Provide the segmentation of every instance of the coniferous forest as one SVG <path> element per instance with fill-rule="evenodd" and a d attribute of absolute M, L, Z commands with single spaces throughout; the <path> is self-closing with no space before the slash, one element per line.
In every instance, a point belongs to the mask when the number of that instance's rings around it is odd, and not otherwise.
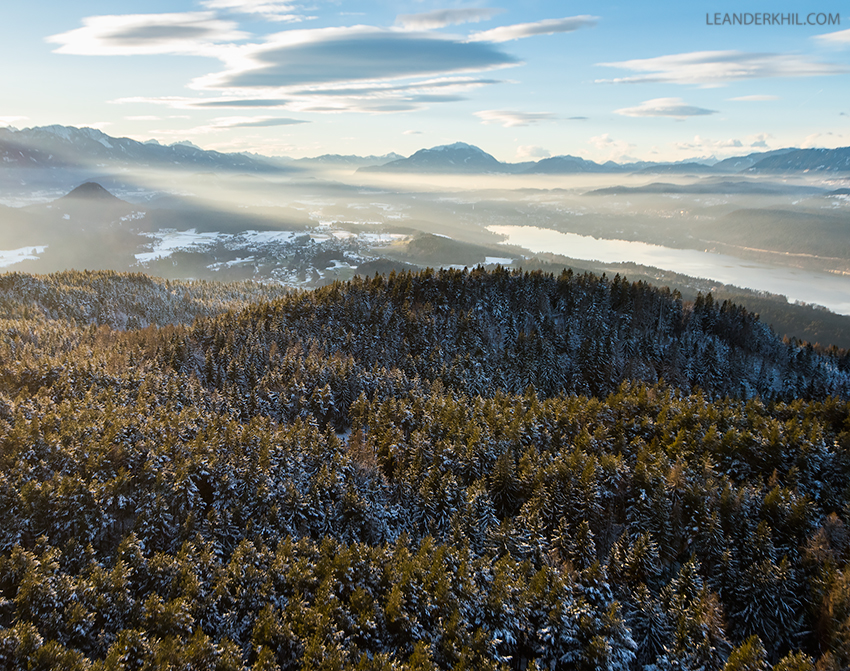
<path fill-rule="evenodd" d="M 706 296 L 685 304 L 676 293 L 616 277 L 473 270 L 392 274 L 297 293 L 259 284 L 182 283 L 108 272 L 0 276 L 0 667 L 14 669 L 358 669 L 489 669 L 838 671 L 850 667 L 850 361 L 848 352 L 784 341 L 745 309 Z"/>

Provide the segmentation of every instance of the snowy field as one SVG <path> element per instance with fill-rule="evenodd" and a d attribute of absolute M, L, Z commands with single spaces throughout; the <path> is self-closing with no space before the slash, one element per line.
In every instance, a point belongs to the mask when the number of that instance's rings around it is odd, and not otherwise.
<path fill-rule="evenodd" d="M 156 232 L 143 234 L 153 239 L 149 250 L 135 254 L 136 260 L 142 264 L 168 257 L 178 251 L 201 251 L 212 248 L 219 244 L 224 244 L 227 248 L 249 251 L 257 251 L 268 245 L 289 243 L 299 236 L 308 236 L 315 242 L 324 242 L 333 238 L 340 240 L 355 240 L 366 245 L 382 245 L 408 238 L 404 234 L 382 233 L 355 233 L 339 230 L 319 233 L 304 231 L 248 231 L 232 234 L 213 232 L 199 233 L 195 228 L 182 231 L 171 229 L 162 229 Z"/>
<path fill-rule="evenodd" d="M 0 250 L 0 268 L 10 266 L 28 260 L 38 260 L 38 255 L 42 254 L 48 245 L 42 246 L 28 246 L 13 250 Z"/>
<path fill-rule="evenodd" d="M 184 231 L 180 231 L 164 229 L 154 233 L 144 234 L 154 239 L 153 247 L 151 251 L 135 254 L 137 261 L 144 263 L 169 256 L 176 251 L 209 247 L 214 245 L 227 235 L 215 232 L 205 233 L 198 233 L 195 228 Z"/>

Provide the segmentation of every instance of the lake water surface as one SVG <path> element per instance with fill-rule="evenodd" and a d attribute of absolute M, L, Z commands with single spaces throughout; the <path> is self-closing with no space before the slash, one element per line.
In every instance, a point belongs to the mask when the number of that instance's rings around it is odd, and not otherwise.
<path fill-rule="evenodd" d="M 554 253 L 580 260 L 594 260 L 605 263 L 631 262 L 742 287 L 784 295 L 792 302 L 797 301 L 822 305 L 837 313 L 850 315 L 850 277 L 841 275 L 776 266 L 737 258 L 728 255 L 672 248 L 632 241 L 601 239 L 531 226 L 511 226 L 493 225 L 486 228 L 492 232 L 506 236 L 506 243 L 523 247 L 535 253 Z"/>

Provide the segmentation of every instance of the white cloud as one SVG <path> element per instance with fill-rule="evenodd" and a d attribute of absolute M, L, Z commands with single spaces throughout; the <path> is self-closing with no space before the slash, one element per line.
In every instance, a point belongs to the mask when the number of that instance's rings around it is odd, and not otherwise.
<path fill-rule="evenodd" d="M 517 150 L 516 159 L 520 161 L 533 160 L 551 157 L 551 153 L 543 147 L 532 145 L 520 145 Z"/>
<path fill-rule="evenodd" d="M 165 106 L 177 109 L 191 109 L 196 99 L 178 96 L 149 97 L 139 96 L 121 98 L 109 101 L 111 104 L 151 104 Z"/>
<path fill-rule="evenodd" d="M 422 135 L 423 133 L 422 131 L 414 130 L 408 130 L 403 132 L 404 135 Z"/>
<path fill-rule="evenodd" d="M 164 106 L 176 109 L 190 110 L 199 109 L 255 109 L 259 108 L 274 109 L 286 108 L 291 101 L 287 99 L 271 98 L 238 98 L 226 96 L 215 98 L 193 98 L 182 96 L 171 96 L 153 97 L 136 96 L 116 99 L 108 102 L 115 104 L 148 104 Z"/>
<path fill-rule="evenodd" d="M 385 100 L 375 99 L 347 98 L 330 98 L 319 100 L 307 98 L 300 99 L 290 105 L 291 110 L 304 113 L 335 114 L 350 112 L 373 114 L 386 114 L 415 111 L 421 109 L 426 101 L 406 99 L 389 99 Z"/>
<path fill-rule="evenodd" d="M 616 140 L 608 133 L 592 137 L 586 142 L 605 154 L 601 160 L 617 160 L 630 159 L 627 152 L 635 147 L 635 145 L 622 140 Z"/>
<path fill-rule="evenodd" d="M 308 30 L 292 30 L 272 35 L 263 45 L 250 45 L 225 55 L 227 70 L 198 78 L 192 86 L 199 89 L 274 89 L 307 86 L 324 86 L 361 81 L 380 81 L 492 69 L 518 64 L 518 59 L 490 45 L 461 42 L 441 35 L 385 29 L 362 25 Z"/>
<path fill-rule="evenodd" d="M 768 148 L 767 140 L 772 138 L 773 136 L 769 134 L 765 133 L 761 133 L 748 137 L 747 142 L 749 142 L 749 146 L 753 148 Z"/>
<path fill-rule="evenodd" d="M 490 30 L 474 33 L 469 37 L 469 41 L 474 42 L 482 41 L 489 42 L 504 42 L 537 35 L 544 35 L 574 31 L 584 27 L 595 26 L 599 17 L 588 15 L 580 15 L 558 19 L 548 19 L 536 22 L 510 25 L 498 27 Z"/>
<path fill-rule="evenodd" d="M 287 2 L 277 2 L 273 0 L 202 0 L 200 4 L 210 9 L 219 9 L 239 14 L 258 15 L 269 21 L 298 22 L 308 18 L 296 13 L 298 6 Z"/>
<path fill-rule="evenodd" d="M 465 75 L 521 64 L 518 58 L 491 44 L 430 32 L 360 25 L 314 29 L 290 30 L 266 36 L 261 43 L 236 44 L 248 35 L 237 30 L 234 22 L 218 18 L 217 12 L 260 13 L 295 9 L 291 3 L 262 0 L 200 0 L 211 11 L 168 14 L 97 16 L 84 19 L 82 28 L 48 38 L 61 53 L 102 55 L 156 54 L 179 53 L 214 57 L 223 63 L 221 70 L 193 79 L 190 88 L 221 93 L 214 99 L 180 97 L 124 98 L 113 103 L 146 102 L 181 109 L 285 109 L 303 112 L 331 113 L 349 111 L 380 113 L 411 111 L 432 104 L 464 100 L 463 92 L 472 88 L 497 83 L 497 80 Z M 413 15 L 411 22 L 476 20 L 490 16 L 497 10 L 473 9 Z"/>
<path fill-rule="evenodd" d="M 388 113 L 412 111 L 420 109 L 428 103 L 453 101 L 460 98 L 453 95 L 434 95 L 420 94 L 403 96 L 391 95 L 384 97 L 377 95 L 347 96 L 325 95 L 333 92 L 324 91 L 312 93 L 307 92 L 285 99 L 232 99 L 228 98 L 214 99 L 170 97 L 152 98 L 139 97 L 125 98 L 110 101 L 116 104 L 149 104 L 166 106 L 178 109 L 198 110 L 203 109 L 283 109 L 294 112 L 327 113 L 355 112 L 370 113 Z"/>
<path fill-rule="evenodd" d="M 497 80 L 459 76 L 430 78 L 413 83 L 397 84 L 382 82 L 369 82 L 365 84 L 329 87 L 293 88 L 285 91 L 285 97 L 274 97 L 274 93 L 268 97 L 245 97 L 225 96 L 210 98 L 195 98 L 175 96 L 157 97 L 131 97 L 112 100 L 113 104 L 149 104 L 166 106 L 178 109 L 207 110 L 241 109 L 284 109 L 301 112 L 336 113 L 347 111 L 374 113 L 384 113 L 416 110 L 432 103 L 451 102 L 464 99 L 463 92 L 498 82 Z"/>
<path fill-rule="evenodd" d="M 467 77 L 438 77 L 407 84 L 393 84 L 380 82 L 372 83 L 362 86 L 339 86 L 316 88 L 294 89 L 290 91 L 293 95 L 322 96 L 377 97 L 428 95 L 452 95 L 459 92 L 491 84 L 499 83 L 498 80 Z"/>
<path fill-rule="evenodd" d="M 672 145 L 677 149 L 692 154 L 729 156 L 740 155 L 748 152 L 740 150 L 752 149 L 759 150 L 765 150 L 769 149 L 768 141 L 774 137 L 766 132 L 747 136 L 742 139 L 733 138 L 718 140 L 713 140 L 696 135 L 692 142 L 677 142 Z"/>
<path fill-rule="evenodd" d="M 201 53 L 211 45 L 244 39 L 247 35 L 237 30 L 235 23 L 218 19 L 210 12 L 191 12 L 186 13 L 118 15 L 95 16 L 83 19 L 83 27 L 45 38 L 48 42 L 62 45 L 54 51 L 58 53 L 81 55 L 115 55 L 194 54 Z"/>
<path fill-rule="evenodd" d="M 25 116 L 0 116 L 0 126 L 9 126 L 17 122 L 26 120 L 29 118 Z"/>
<path fill-rule="evenodd" d="M 286 118 L 264 117 L 220 117 L 213 120 L 208 124 L 189 129 L 163 130 L 156 130 L 151 132 L 162 135 L 199 135 L 219 132 L 237 128 L 261 128 L 304 124 L 310 122 L 302 120 Z"/>
<path fill-rule="evenodd" d="M 801 148 L 810 148 L 819 146 L 818 143 L 818 139 L 823 135 L 820 133 L 814 133 L 807 136 L 801 144 Z"/>
<path fill-rule="evenodd" d="M 850 29 L 815 36 L 815 39 L 831 44 L 843 45 L 850 44 Z"/>
<path fill-rule="evenodd" d="M 626 116 L 635 117 L 671 117 L 681 119 L 690 117 L 714 114 L 716 111 L 685 104 L 681 98 L 658 98 L 645 101 L 636 107 L 617 109 L 615 113 Z"/>
<path fill-rule="evenodd" d="M 692 84 L 706 86 L 719 86 L 732 81 L 759 78 L 788 77 L 806 77 L 842 74 L 850 71 L 847 65 L 814 62 L 801 55 L 789 54 L 750 53 L 736 51 L 702 51 L 643 59 L 597 64 L 603 66 L 625 69 L 645 74 L 610 80 L 597 80 L 598 82 L 619 83 L 665 83 Z"/>
<path fill-rule="evenodd" d="M 541 121 L 550 121 L 557 118 L 554 114 L 546 112 L 536 113 L 523 112 L 503 110 L 486 110 L 473 113 L 485 124 L 499 124 L 505 127 L 513 127 L 526 126 L 537 123 Z"/>
<path fill-rule="evenodd" d="M 301 150 L 301 148 L 288 142 L 282 137 L 270 137 L 266 135 L 249 135 L 240 133 L 238 137 L 217 139 L 213 137 L 204 138 L 204 149 L 213 150 L 224 152 L 250 152 L 266 156 L 275 156 L 288 157 L 292 152 Z"/>
<path fill-rule="evenodd" d="M 780 97 L 775 95 L 748 95 L 744 96 L 736 97 L 726 99 L 732 101 L 753 102 L 768 101 L 775 101 L 780 99 Z"/>
<path fill-rule="evenodd" d="M 446 26 L 472 22 L 487 21 L 504 10 L 488 8 L 464 8 L 440 10 L 416 14 L 406 14 L 398 15 L 395 23 L 407 29 L 420 30 L 428 30 L 441 28 Z"/>
<path fill-rule="evenodd" d="M 246 128 L 273 127 L 304 124 L 309 122 L 305 120 L 294 119 L 290 118 L 268 117 L 233 117 L 218 120 L 215 126 L 219 128 L 227 129 L 232 128 Z"/>
<path fill-rule="evenodd" d="M 824 148 L 833 148 L 846 146 L 848 140 L 844 134 L 829 131 L 825 132 L 816 132 L 806 136 L 801 144 L 801 148 L 813 148 L 817 147 Z"/>
<path fill-rule="evenodd" d="M 609 133 L 606 133 L 601 135 L 592 137 L 588 141 L 588 143 L 600 149 L 610 147 L 619 144 L 626 144 L 622 141 L 613 140 Z"/>
<path fill-rule="evenodd" d="M 732 149 L 740 149 L 745 145 L 740 139 L 712 140 L 703 138 L 698 135 L 690 142 L 676 142 L 672 145 L 680 150 L 690 153 L 698 152 L 704 154 L 710 154 Z"/>

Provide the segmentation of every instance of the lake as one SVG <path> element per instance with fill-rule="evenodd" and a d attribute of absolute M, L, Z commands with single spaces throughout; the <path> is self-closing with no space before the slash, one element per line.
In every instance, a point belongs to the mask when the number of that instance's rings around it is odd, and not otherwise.
<path fill-rule="evenodd" d="M 746 288 L 785 295 L 791 303 L 797 301 L 821 305 L 837 313 L 850 315 L 850 278 L 841 275 L 783 267 L 745 260 L 727 255 L 666 247 L 633 241 L 601 239 L 530 226 L 491 225 L 486 230 L 506 236 L 506 243 L 523 247 L 535 253 L 555 253 L 579 260 L 593 260 L 605 263 L 631 262 Z"/>

